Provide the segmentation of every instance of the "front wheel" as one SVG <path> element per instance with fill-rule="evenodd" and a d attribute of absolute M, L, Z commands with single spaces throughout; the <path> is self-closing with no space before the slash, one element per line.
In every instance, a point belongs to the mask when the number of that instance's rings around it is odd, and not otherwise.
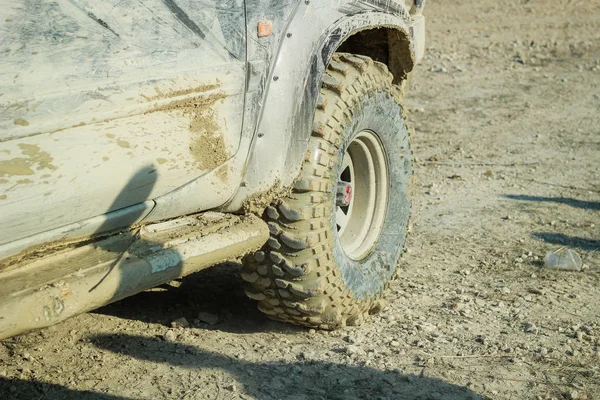
<path fill-rule="evenodd" d="M 412 172 L 409 136 L 399 88 L 392 84 L 392 76 L 385 65 L 363 56 L 340 53 L 334 56 L 324 76 L 307 151 L 300 175 L 294 185 L 292 194 L 273 203 L 264 213 L 272 236 L 261 250 L 246 258 L 242 272 L 248 296 L 259 301 L 259 309 L 274 319 L 312 327 L 331 329 L 359 323 L 366 314 L 376 312 L 381 306 L 381 297 L 390 280 L 395 276 L 397 264 L 405 242 L 410 208 L 408 185 Z"/>

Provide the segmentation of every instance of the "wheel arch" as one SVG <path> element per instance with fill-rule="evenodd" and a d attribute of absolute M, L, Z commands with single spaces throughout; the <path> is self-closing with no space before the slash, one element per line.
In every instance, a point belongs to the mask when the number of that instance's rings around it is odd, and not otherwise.
<path fill-rule="evenodd" d="M 410 73 L 422 55 L 422 46 L 414 41 L 422 41 L 422 28 L 414 30 L 415 21 L 403 4 L 385 1 L 380 6 L 345 2 L 342 6 L 323 9 L 314 7 L 311 2 L 300 2 L 281 37 L 281 44 L 272 62 L 265 86 L 261 112 L 247 162 L 243 181 L 237 193 L 223 209 L 227 211 L 238 211 L 243 209 L 245 202 L 263 192 L 277 193 L 273 187 L 285 188 L 291 185 L 299 172 L 312 129 L 313 116 L 322 77 L 334 53 L 339 50 L 365 55 L 387 64 L 394 77 L 394 82 L 399 83 Z M 377 40 L 377 46 L 368 46 L 369 40 Z"/>

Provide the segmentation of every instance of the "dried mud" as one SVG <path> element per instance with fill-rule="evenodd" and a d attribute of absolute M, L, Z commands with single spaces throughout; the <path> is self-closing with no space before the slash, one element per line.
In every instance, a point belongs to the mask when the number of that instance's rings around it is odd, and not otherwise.
<path fill-rule="evenodd" d="M 211 170 L 222 164 L 229 158 L 227 152 L 224 140 L 224 136 L 220 130 L 221 129 L 217 121 L 217 117 L 213 106 L 216 102 L 224 99 L 226 95 L 222 93 L 214 93 L 209 95 L 198 97 L 177 100 L 154 108 L 152 112 L 161 111 L 179 111 L 184 116 L 189 118 L 189 129 L 192 133 L 192 137 L 190 145 L 190 152 L 196 160 L 200 169 L 205 170 Z"/>
<path fill-rule="evenodd" d="M 461 2 L 438 0 L 426 4 L 428 48 L 422 65 L 417 68 L 406 101 L 414 128 L 415 180 L 410 234 L 398 277 L 390 287 L 387 307 L 360 326 L 333 332 L 307 330 L 277 323 L 266 319 L 244 295 L 236 264 L 223 264 L 43 330 L 0 342 L 0 398 L 17 399 L 105 398 L 110 399 L 596 399 L 600 398 L 600 158 L 600 4 L 597 0 L 520 1 L 470 0 Z M 576 249 L 587 268 L 579 272 L 552 271 L 542 268 L 544 254 L 563 245 Z M 183 317 L 190 325 L 170 324 Z"/>

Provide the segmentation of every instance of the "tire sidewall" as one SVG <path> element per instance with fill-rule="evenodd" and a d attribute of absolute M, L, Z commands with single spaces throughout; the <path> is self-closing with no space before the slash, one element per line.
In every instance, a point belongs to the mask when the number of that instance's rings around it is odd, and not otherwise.
<path fill-rule="evenodd" d="M 412 172 L 408 128 L 403 117 L 402 107 L 388 91 L 382 90 L 371 94 L 361 100 L 352 112 L 352 118 L 344 128 L 342 134 L 342 144 L 339 149 L 338 160 L 333 178 L 337 183 L 344 154 L 350 143 L 361 131 L 368 130 L 374 132 L 381 142 L 386 158 L 388 177 L 388 199 L 382 228 L 378 238 L 368 254 L 360 260 L 353 260 L 346 255 L 340 243 L 335 218 L 336 205 L 334 200 L 331 215 L 330 227 L 334 238 L 334 255 L 337 267 L 345 284 L 357 299 L 366 299 L 380 294 L 384 290 L 386 283 L 396 274 L 396 266 L 405 242 L 410 208 L 410 201 L 408 197 L 408 184 Z"/>

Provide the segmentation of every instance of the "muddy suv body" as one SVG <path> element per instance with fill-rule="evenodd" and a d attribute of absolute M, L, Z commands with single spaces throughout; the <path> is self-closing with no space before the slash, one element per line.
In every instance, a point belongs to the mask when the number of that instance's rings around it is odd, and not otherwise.
<path fill-rule="evenodd" d="M 267 224 L 250 214 L 260 214 L 271 201 L 288 193 L 301 170 L 313 131 L 313 120 L 327 69 L 336 52 L 352 53 L 386 65 L 399 92 L 405 91 L 411 71 L 424 53 L 423 2 L 370 0 L 343 1 L 251 0 L 197 1 L 191 0 L 31 2 L 19 0 L 0 5 L 0 165 L 0 338 L 47 325 L 215 263 L 259 248 L 268 238 Z"/>

